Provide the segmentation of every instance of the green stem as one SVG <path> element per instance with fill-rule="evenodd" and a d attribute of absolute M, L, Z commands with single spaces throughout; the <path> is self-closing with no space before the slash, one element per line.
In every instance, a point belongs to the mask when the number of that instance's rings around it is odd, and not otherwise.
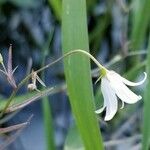
<path fill-rule="evenodd" d="M 67 53 L 62 56 L 51 63 L 35 71 L 38 73 L 48 68 L 61 60 L 66 57 L 75 53 L 80 53 L 84 54 L 93 60 L 94 63 L 101 69 L 105 69 L 105 67 L 100 64 L 91 54 L 83 50 L 77 49 L 79 50 L 74 50 Z M 11 103 L 17 92 L 26 82 L 30 77 L 31 79 L 32 73 L 30 74 L 23 79 L 18 85 L 16 89 L 14 89 L 14 90 L 10 96 L 7 103 L 6 104 L 4 108 L 0 114 L 0 118 L 2 117 L 6 110 L 8 108 Z"/>
<path fill-rule="evenodd" d="M 54 138 L 54 134 L 53 121 L 51 109 L 51 105 L 50 105 L 48 96 L 44 97 L 43 96 L 42 104 L 43 118 L 44 122 L 44 126 L 46 141 L 46 149 L 49 150 L 56 150 Z M 49 37 L 46 43 L 45 42 L 45 46 L 41 49 L 43 49 L 43 53 L 41 66 L 42 68 L 45 64 L 46 57 L 48 56 L 49 45 L 50 46 L 53 35 L 54 29 L 53 29 L 49 35 Z M 45 83 L 45 72 L 44 70 L 41 74 L 41 78 Z"/>
<path fill-rule="evenodd" d="M 100 69 L 104 69 L 104 68 L 92 55 L 85 51 L 81 50 L 74 50 L 72 51 L 71 51 L 65 54 L 51 63 L 43 67 L 36 71 L 38 73 L 50 67 L 64 58 L 75 53 L 81 53 L 86 55 L 92 59 Z M 30 74 L 24 78 L 20 83 L 18 86 L 12 93 L 8 100 L 8 101 L 5 106 L 3 110 L 0 114 L 0 118 L 1 118 L 6 110 L 9 106 L 15 96 L 17 92 L 25 83 L 30 77 L 31 79 L 31 74 Z M 128 56 L 132 56 L 145 54 L 148 52 L 144 51 L 139 52 L 141 51 L 137 52 L 133 52 L 132 54 L 132 52 L 127 55 Z M 114 63 L 118 61 L 118 58 L 117 61 L 113 62 Z M 121 59 L 120 57 L 119 60 Z M 109 65 L 111 65 L 110 63 Z"/>
<path fill-rule="evenodd" d="M 84 54 L 93 60 L 93 61 L 100 69 L 104 69 L 105 67 L 100 64 L 91 54 L 83 50 L 77 49 L 79 50 L 74 50 L 67 53 L 62 56 L 56 60 L 49 64 L 36 71 L 38 73 L 42 71 L 47 68 L 48 68 L 61 60 L 66 57 L 75 53 L 80 53 Z"/>

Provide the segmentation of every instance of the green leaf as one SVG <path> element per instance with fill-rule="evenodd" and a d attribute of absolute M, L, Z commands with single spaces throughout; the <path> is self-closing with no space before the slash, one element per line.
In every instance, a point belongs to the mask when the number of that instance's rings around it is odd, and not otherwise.
<path fill-rule="evenodd" d="M 98 123 L 96 119 L 96 116 L 94 112 L 95 109 L 94 104 L 94 99 L 91 79 L 89 58 L 85 56 L 78 54 L 73 55 L 75 56 L 70 56 L 64 60 L 64 66 L 68 92 L 71 105 L 78 129 L 84 144 L 86 150 L 99 150 L 103 149 L 103 146 L 101 136 L 99 129 Z M 62 26 L 62 42 L 63 52 L 64 54 L 72 50 L 79 49 L 83 49 L 88 51 L 89 48 L 88 41 L 87 22 L 86 17 L 86 1 L 84 0 L 63 0 Z"/>
<path fill-rule="evenodd" d="M 96 24 L 94 29 L 93 30 L 90 34 L 90 43 L 91 43 L 93 44 L 92 49 L 94 52 L 95 50 L 94 55 L 99 49 L 99 45 L 100 45 L 102 41 L 104 36 L 105 36 L 105 32 L 107 29 L 111 19 L 110 18 L 110 9 L 109 9 L 106 14 L 102 17 L 100 17 L 96 20 L 98 20 Z"/>
<path fill-rule="evenodd" d="M 5 2 L 5 0 L 0 0 L 0 5 L 4 4 Z"/>
<path fill-rule="evenodd" d="M 67 136 L 65 143 L 64 150 L 84 150 L 84 146 L 81 138 L 79 134 L 76 126 L 74 126 L 70 128 L 68 133 Z"/>
<path fill-rule="evenodd" d="M 57 149 L 55 147 L 54 136 L 53 129 L 54 131 L 53 124 L 53 123 L 51 111 L 51 106 L 49 102 L 49 98 L 48 97 L 44 97 L 42 100 L 43 116 L 44 123 L 44 127 L 46 139 L 46 149 L 49 150 L 53 150 Z M 43 54 L 42 58 L 42 62 L 41 66 L 43 67 L 45 64 L 46 57 L 47 57 L 49 53 L 49 49 L 53 35 L 54 31 L 54 30 L 53 28 L 49 34 L 48 40 L 46 42 L 42 49 L 42 54 Z M 44 76 L 45 78 L 45 71 L 43 71 L 41 75 L 42 80 L 45 81 Z"/>
<path fill-rule="evenodd" d="M 57 86 L 59 87 L 50 88 L 52 87 L 48 88 L 47 88 L 43 90 L 40 92 L 32 92 L 25 95 L 20 96 L 16 96 L 14 100 L 14 102 L 13 100 L 7 109 L 5 113 L 7 113 L 15 111 L 19 109 L 21 109 L 25 107 L 35 101 L 45 96 L 51 95 L 56 93 L 65 89 L 65 86 Z M 4 108 L 7 102 L 7 100 L 1 100 L 0 103 L 0 110 L 1 112 Z"/>
<path fill-rule="evenodd" d="M 45 129 L 46 138 L 47 146 L 47 150 L 53 150 L 57 149 L 55 147 L 54 140 L 53 125 L 52 117 L 51 112 L 51 107 L 48 100 L 48 97 L 44 97 L 42 102 L 43 110 L 44 121 Z"/>
<path fill-rule="evenodd" d="M 149 118 L 150 110 L 150 36 L 149 39 L 149 44 L 148 49 L 147 62 L 146 66 L 147 78 L 147 83 L 144 95 L 144 113 L 143 111 L 144 115 L 143 130 L 143 139 L 142 143 L 143 147 L 142 149 L 144 150 L 148 150 L 150 146 L 150 116 Z"/>
<path fill-rule="evenodd" d="M 14 125 L 8 127 L 2 128 L 0 128 L 0 134 L 2 134 L 10 132 L 23 128 L 29 124 L 29 122 L 26 122 L 22 123 Z"/>
<path fill-rule="evenodd" d="M 48 0 L 49 4 L 51 7 L 55 15 L 56 19 L 60 21 L 61 19 L 62 5 L 61 1 L 59 0 Z"/>
<path fill-rule="evenodd" d="M 136 1 L 138 4 L 139 2 L 138 9 L 135 10 L 135 14 L 133 18 L 133 28 L 131 37 L 132 43 L 132 49 L 135 50 L 139 50 L 137 49 L 141 48 L 141 45 L 145 38 L 146 31 L 148 27 L 150 19 L 150 15 L 149 11 L 150 5 L 150 0 L 145 0 L 141 1 Z"/>

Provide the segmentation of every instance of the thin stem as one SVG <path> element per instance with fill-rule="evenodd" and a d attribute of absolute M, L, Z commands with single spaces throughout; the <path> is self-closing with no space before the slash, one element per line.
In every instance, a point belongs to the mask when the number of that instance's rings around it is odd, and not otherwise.
<path fill-rule="evenodd" d="M 93 61 L 100 69 L 104 69 L 105 67 L 100 64 L 91 54 L 83 50 L 77 49 L 79 50 L 74 50 L 67 53 L 57 59 L 51 63 L 47 65 L 36 71 L 38 73 L 42 71 L 47 68 L 48 68 L 61 60 L 66 57 L 75 53 L 80 53 L 84 54 L 93 60 Z"/>
<path fill-rule="evenodd" d="M 128 53 L 126 57 L 131 56 L 140 55 L 144 55 L 148 53 L 146 50 L 140 50 L 142 51 L 138 51 L 130 52 L 129 55 Z"/>
<path fill-rule="evenodd" d="M 83 50 L 77 49 L 79 50 L 74 50 L 67 53 L 57 59 L 51 63 L 43 67 L 38 70 L 35 71 L 38 73 L 50 67 L 64 58 L 75 53 L 80 53 L 84 54 L 93 60 L 93 62 L 97 65 L 99 69 L 105 69 L 105 67 L 100 64 L 91 54 Z M 30 77 L 31 79 L 32 73 L 28 75 L 18 84 L 18 87 L 14 90 L 9 98 L 7 103 L 6 104 L 4 108 L 0 114 L 0 117 L 2 117 L 4 113 L 9 106 L 15 96 L 17 92 L 25 83 Z M 145 54 L 148 52 L 144 51 L 140 51 L 142 52 L 130 53 L 126 56 L 130 56 L 139 55 Z M 112 63 L 114 63 L 118 61 L 122 59 L 120 58 L 118 59 L 114 62 Z M 3 68 L 5 67 L 3 63 L 2 62 Z"/>
<path fill-rule="evenodd" d="M 9 106 L 16 94 L 19 89 L 18 87 L 15 89 L 14 90 L 10 96 L 4 108 L 0 114 L 0 119 L 2 117 L 6 110 Z"/>
<path fill-rule="evenodd" d="M 1 63 L 5 73 L 7 73 L 6 67 L 5 66 L 3 62 Z"/>
<path fill-rule="evenodd" d="M 104 69 L 104 68 L 91 54 L 83 50 L 77 49 L 79 50 L 74 50 L 67 53 L 62 56 L 51 63 L 35 71 L 37 73 L 38 73 L 46 69 L 55 64 L 64 58 L 75 53 L 80 53 L 84 54 L 93 60 L 93 61 L 100 69 Z M 25 77 L 18 85 L 16 89 L 14 89 L 14 90 L 10 96 L 7 103 L 6 104 L 4 108 L 0 114 L 0 118 L 2 117 L 6 110 L 9 106 L 11 103 L 17 92 L 25 83 L 30 77 L 31 79 L 32 73 L 31 73 Z"/>
<path fill-rule="evenodd" d="M 98 68 L 102 69 L 104 68 L 92 55 L 87 52 L 83 50 L 74 50 L 72 51 L 71 51 L 65 54 L 51 63 L 43 67 L 36 71 L 38 73 L 50 67 L 64 58 L 75 53 L 81 53 L 86 55 L 92 59 L 93 61 L 94 62 L 95 62 L 98 67 Z M 0 118 L 2 117 L 4 113 L 11 103 L 17 92 L 25 83 L 27 80 L 31 78 L 32 74 L 31 72 L 30 74 L 25 77 L 18 85 L 17 87 L 12 93 L 9 98 L 7 103 L 6 104 L 4 108 L 0 114 Z M 140 51 L 142 52 L 132 53 L 130 53 L 126 56 L 130 56 L 139 55 L 145 54 L 148 52 L 144 51 Z M 122 59 L 124 58 L 120 58 L 118 59 L 111 64 L 112 63 L 108 64 L 111 65 L 121 60 Z M 93 73 L 98 69 L 94 70 L 93 71 L 92 73 Z"/>

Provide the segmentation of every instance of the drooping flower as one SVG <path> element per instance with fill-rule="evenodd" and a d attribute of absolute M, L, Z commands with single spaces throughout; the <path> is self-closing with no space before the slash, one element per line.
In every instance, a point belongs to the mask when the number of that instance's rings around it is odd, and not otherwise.
<path fill-rule="evenodd" d="M 130 104 L 136 103 L 138 101 L 142 99 L 143 98 L 139 95 L 137 95 L 129 89 L 126 85 L 131 86 L 137 86 L 143 84 L 147 77 L 147 75 L 144 71 L 144 77 L 142 81 L 135 83 L 136 82 L 132 82 L 124 78 L 114 71 L 110 71 L 106 69 L 104 69 L 103 72 L 101 79 L 101 89 L 104 100 L 104 102 L 103 107 L 95 111 L 98 114 L 104 111 L 105 107 L 106 109 L 106 114 L 104 120 L 107 121 L 111 120 L 114 116 L 116 113 L 118 109 L 118 103 L 117 96 L 122 102 L 122 109 L 124 106 L 124 102 Z"/>

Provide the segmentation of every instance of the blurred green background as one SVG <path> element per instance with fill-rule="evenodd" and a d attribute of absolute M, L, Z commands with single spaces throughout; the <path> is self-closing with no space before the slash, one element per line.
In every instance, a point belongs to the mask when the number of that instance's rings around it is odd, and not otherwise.
<path fill-rule="evenodd" d="M 142 149 L 142 136 L 143 138 L 143 150 L 149 149 L 150 126 L 149 111 L 150 102 L 149 99 L 149 93 L 150 85 L 149 80 L 150 48 L 149 44 L 150 14 L 150 0 L 86 0 L 75 0 L 77 1 L 69 0 L 0 0 L 0 53 L 3 55 L 4 63 L 7 64 L 9 44 L 12 44 L 13 50 L 13 68 L 18 67 L 14 75 L 18 84 L 34 67 L 34 70 L 38 69 L 45 64 L 51 63 L 68 51 L 79 48 L 85 50 L 89 50 L 92 55 L 100 62 L 107 67 L 114 70 L 132 81 L 140 80 L 145 70 L 148 74 L 147 87 L 145 88 L 146 83 L 140 87 L 133 90 L 143 96 L 143 100 L 134 105 L 127 105 L 123 110 L 119 110 L 114 119 L 108 122 L 103 121 L 104 114 L 97 116 L 92 120 L 92 111 L 86 114 L 86 111 L 102 106 L 103 100 L 100 89 L 100 84 L 93 84 L 93 86 L 86 89 L 79 96 L 75 98 L 76 94 L 68 98 L 68 94 L 73 93 L 72 85 L 76 89 L 75 91 L 80 92 L 79 83 L 74 84 L 73 81 L 78 82 L 79 78 L 90 79 L 89 62 L 82 58 L 72 57 L 72 68 L 67 68 L 67 61 L 64 63 L 61 61 L 44 72 L 40 76 L 48 87 L 56 87 L 56 90 L 43 100 L 32 103 L 19 112 L 7 115 L 3 118 L 10 116 L 6 121 L 0 120 L 0 127 L 5 127 L 24 122 L 33 114 L 30 124 L 16 136 L 17 131 L 13 131 L 13 133 L 1 134 L 0 144 L 8 149 L 15 150 L 72 150 L 91 149 L 93 146 L 93 150 L 100 149 L 99 145 L 104 145 L 105 149 L 112 150 L 137 150 Z M 3 74 L 0 74 L 0 88 L 1 106 L 4 99 L 8 99 L 13 89 L 8 83 Z M 103 142 L 98 137 L 99 133 L 92 136 L 99 142 L 92 143 L 96 146 L 91 145 L 90 133 L 86 135 L 85 132 L 92 129 L 84 129 L 88 123 L 85 118 L 89 116 L 91 123 L 87 128 L 95 125 L 95 129 L 91 133 L 97 132 L 99 128 L 101 131 Z M 25 85 L 18 92 L 18 99 L 27 99 L 29 93 Z M 95 64 L 91 63 L 92 75 L 92 83 L 94 83 L 99 75 L 99 71 L 96 68 Z M 76 103 L 73 99 L 80 98 L 85 94 L 85 100 Z M 87 103 L 86 94 L 87 90 L 91 98 L 91 102 Z M 69 71 L 78 71 L 73 74 L 69 77 Z M 86 107 L 85 109 L 79 108 L 80 104 Z M 94 92 L 94 99 L 93 98 L 93 92 L 89 93 L 92 88 Z M 66 79 L 67 80 L 68 92 L 66 89 Z M 85 85 L 91 86 L 91 81 Z M 85 67 L 83 72 L 81 67 Z M 89 75 L 86 76 L 86 70 Z M 70 15 L 68 12 L 70 10 Z"/>

